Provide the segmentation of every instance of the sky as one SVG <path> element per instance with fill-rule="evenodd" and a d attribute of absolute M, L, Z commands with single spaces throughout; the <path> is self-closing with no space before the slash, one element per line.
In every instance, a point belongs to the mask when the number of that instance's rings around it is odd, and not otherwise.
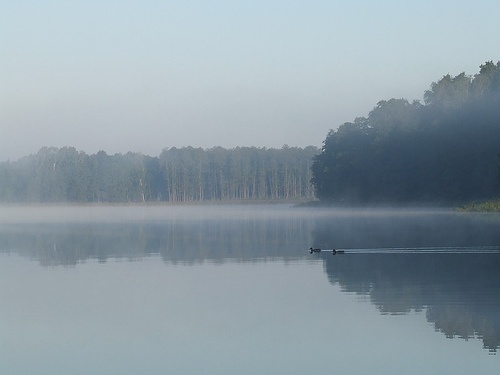
<path fill-rule="evenodd" d="M 248 146 L 280 148 L 284 145 L 303 147 L 310 145 L 321 147 L 329 130 L 368 113 L 381 100 L 396 98 L 422 101 L 424 92 L 445 74 L 476 74 L 483 62 L 500 60 L 500 21 L 500 4 L 497 0 L 343 1 L 330 0 L 176 1 L 160 0 L 14 1 L 0 0 L 0 161 L 13 160 L 36 152 L 43 146 L 70 146 L 92 154 L 102 149 L 110 154 L 134 151 L 157 157 L 164 148 L 189 146 L 206 148 Z"/>

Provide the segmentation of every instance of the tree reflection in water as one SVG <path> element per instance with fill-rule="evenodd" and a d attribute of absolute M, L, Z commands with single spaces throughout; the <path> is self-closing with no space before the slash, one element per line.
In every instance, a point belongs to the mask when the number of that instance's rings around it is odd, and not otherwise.
<path fill-rule="evenodd" d="M 500 254 L 348 254 L 332 256 L 330 252 L 310 255 L 307 250 L 310 246 L 322 248 L 361 248 L 447 246 L 500 246 L 500 226 L 496 216 L 482 216 L 435 211 L 388 211 L 378 210 L 297 212 L 292 210 L 271 218 L 255 217 L 219 220 L 172 220 L 117 223 L 73 223 L 3 224 L 0 228 L 0 250 L 14 252 L 38 261 L 42 265 L 75 265 L 88 259 L 96 259 L 104 263 L 111 258 L 137 259 L 157 254 L 166 262 L 191 264 L 205 261 L 222 262 L 229 259 L 239 261 L 252 261 L 256 259 L 278 259 L 283 260 L 322 259 L 329 282 L 340 285 L 342 291 L 366 295 L 382 314 L 405 314 L 411 311 L 425 311 L 427 320 L 448 337 L 481 338 L 485 348 L 494 354 L 500 345 Z"/>
<path fill-rule="evenodd" d="M 482 339 L 484 347 L 494 353 L 500 344 L 500 254 L 386 254 L 346 254 L 342 256 L 332 257 L 324 254 L 325 269 L 330 281 L 339 284 L 343 291 L 367 295 L 373 304 L 384 314 L 405 314 L 414 311 L 426 310 L 427 320 L 434 324 L 436 331 L 442 332 L 449 338 L 458 337 L 466 339 L 477 337 Z"/>
<path fill-rule="evenodd" d="M 434 325 L 435 330 L 443 333 L 450 338 L 457 337 L 467 339 L 474 337 L 482 339 L 484 348 L 495 354 L 500 344 L 500 253 L 484 254 L 459 254 L 452 251 L 448 254 L 376 253 L 376 248 L 405 247 L 417 249 L 421 247 L 456 247 L 458 252 L 460 247 L 491 246 L 500 246 L 500 223 L 497 216 L 463 215 L 451 212 L 432 212 L 418 211 L 405 213 L 375 212 L 333 217 L 328 220 L 318 220 L 314 229 L 314 245 L 343 248 L 374 248 L 373 253 L 349 254 L 334 257 L 325 253 L 321 255 L 330 282 L 339 284 L 343 291 L 370 296 L 370 300 L 384 314 L 405 314 L 411 311 L 426 311 L 427 320 Z"/>

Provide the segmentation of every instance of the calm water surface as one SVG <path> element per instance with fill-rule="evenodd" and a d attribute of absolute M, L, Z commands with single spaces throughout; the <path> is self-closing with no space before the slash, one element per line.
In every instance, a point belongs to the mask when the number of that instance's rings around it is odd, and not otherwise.
<path fill-rule="evenodd" d="M 300 208 L 284 205 L 250 206 L 32 207 L 0 206 L 0 368 L 4 374 L 305 374 L 374 374 L 485 374 L 500 371 L 500 355 L 495 354 L 500 344 L 500 215 L 466 214 L 440 210 L 343 210 Z M 311 246 L 325 249 L 344 248 L 347 254 L 333 256 L 329 251 L 311 255 L 306 250 Z M 486 247 L 490 254 L 478 253 Z M 408 249 L 389 252 L 382 249 Z M 449 253 L 438 252 L 445 246 Z"/>

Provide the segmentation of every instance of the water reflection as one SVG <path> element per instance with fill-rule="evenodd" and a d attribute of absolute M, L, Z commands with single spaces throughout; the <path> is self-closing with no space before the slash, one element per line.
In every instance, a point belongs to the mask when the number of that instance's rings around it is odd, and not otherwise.
<path fill-rule="evenodd" d="M 326 253 L 320 253 L 330 282 L 340 285 L 343 291 L 368 296 L 371 302 L 376 305 L 382 314 L 405 314 L 411 311 L 425 310 L 427 320 L 434 325 L 436 331 L 442 332 L 449 338 L 457 337 L 465 339 L 476 337 L 482 339 L 484 348 L 495 354 L 500 344 L 500 254 L 388 254 L 376 253 L 376 248 L 399 247 L 409 247 L 413 248 L 438 246 L 457 247 L 495 246 L 500 244 L 499 222 L 491 216 L 420 212 L 392 215 L 378 212 L 367 215 L 356 215 L 349 217 L 332 217 L 327 220 L 317 220 L 314 231 L 314 244 L 330 247 L 361 248 L 375 249 L 373 254 L 347 254 L 335 257 Z"/>
<path fill-rule="evenodd" d="M 368 296 L 370 300 L 384 314 L 405 314 L 411 311 L 421 311 L 425 309 L 427 320 L 433 324 L 436 330 L 442 332 L 449 338 L 458 337 L 466 339 L 477 337 L 482 338 L 484 347 L 494 353 L 500 344 L 500 254 L 475 255 L 467 254 L 438 254 L 434 255 L 426 254 L 347 254 L 335 257 L 324 255 L 325 270 L 331 283 L 339 283 L 343 291 Z"/>
<path fill-rule="evenodd" d="M 286 260 L 306 257 L 305 248 L 310 244 L 313 221 L 310 215 L 290 215 L 290 211 L 283 215 L 283 206 L 277 206 L 270 210 L 264 208 L 260 210 L 240 208 L 238 216 L 231 208 L 224 213 L 219 212 L 214 215 L 193 215 L 186 217 L 148 217 L 135 221 L 113 219 L 108 221 L 79 220 L 75 222 L 63 222 L 53 221 L 4 223 L 0 225 L 0 251 L 14 252 L 38 261 L 42 266 L 55 265 L 74 265 L 88 259 L 97 259 L 102 262 L 112 258 L 137 259 L 159 253 L 165 262 L 174 263 L 180 262 L 190 264 L 206 261 L 223 262 L 228 259 L 243 261 L 280 258 Z M 205 213 L 211 209 L 205 207 L 200 210 Z"/>
<path fill-rule="evenodd" d="M 434 325 L 435 329 L 450 338 L 480 338 L 485 349 L 494 354 L 500 345 L 500 254 L 348 254 L 333 256 L 329 253 L 309 254 L 308 247 L 352 249 L 356 248 L 453 247 L 500 246 L 500 228 L 498 216 L 465 214 L 439 211 L 389 211 L 377 210 L 339 211 L 300 209 L 278 206 L 262 208 L 228 208 L 230 215 L 218 210 L 214 216 L 211 207 L 196 211 L 196 215 L 164 216 L 153 210 L 153 215 L 143 215 L 140 220 L 93 220 L 89 218 L 68 222 L 55 220 L 15 221 L 4 220 L 0 226 L 0 251 L 13 252 L 32 259 L 44 266 L 75 265 L 88 259 L 97 259 L 103 263 L 113 257 L 134 260 L 159 254 L 165 263 L 197 264 L 206 261 L 222 263 L 228 260 L 245 262 L 266 259 L 286 261 L 314 260 L 323 262 L 325 271 L 330 282 L 341 287 L 344 292 L 366 296 L 384 314 L 406 314 L 412 311 L 425 311 L 427 320 Z M 128 217 L 137 217 L 129 212 Z"/>

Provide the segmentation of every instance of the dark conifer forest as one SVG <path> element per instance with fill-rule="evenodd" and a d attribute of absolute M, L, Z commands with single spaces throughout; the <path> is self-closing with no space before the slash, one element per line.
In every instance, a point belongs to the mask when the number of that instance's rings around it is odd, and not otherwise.
<path fill-rule="evenodd" d="M 103 151 L 90 155 L 71 147 L 55 148 L 42 148 L 37 153 L 13 162 L 0 162 L 0 201 L 11 203 L 22 202 L 35 203 L 58 202 L 114 203 L 121 202 L 179 202 L 245 200 L 309 200 L 313 198 L 313 188 L 311 182 L 311 166 L 313 158 L 319 151 L 316 147 L 299 148 L 284 146 L 280 149 L 241 147 L 230 149 L 219 147 L 207 149 L 189 147 L 164 149 L 157 158 L 137 153 L 132 153 L 109 155 Z"/>
<path fill-rule="evenodd" d="M 500 194 L 499 163 L 500 147 L 500 61 L 496 64 L 490 61 L 482 65 L 478 74 L 471 76 L 462 73 L 454 77 L 447 74 L 431 86 L 424 96 L 424 105 L 417 101 L 411 103 L 404 99 L 381 100 L 367 117 L 356 118 L 353 122 L 344 123 L 336 130 L 331 130 L 326 137 L 321 153 L 315 157 L 313 165 L 313 180 L 318 198 L 322 200 L 354 204 L 403 203 L 454 203 L 497 198 Z"/>

